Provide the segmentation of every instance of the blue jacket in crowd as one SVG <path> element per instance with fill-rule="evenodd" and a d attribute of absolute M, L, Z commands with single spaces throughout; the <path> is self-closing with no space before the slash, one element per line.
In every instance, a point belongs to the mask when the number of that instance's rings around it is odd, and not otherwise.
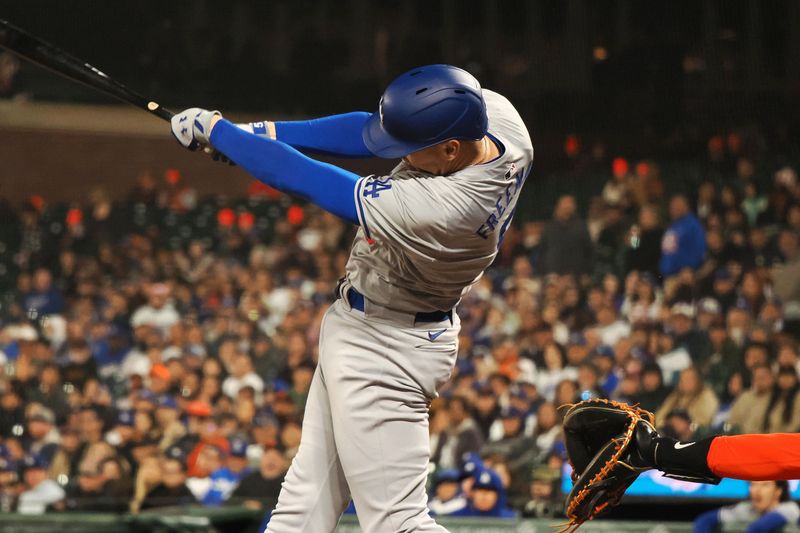
<path fill-rule="evenodd" d="M 660 271 L 665 278 L 676 274 L 684 268 L 698 269 L 703 261 L 706 249 L 706 241 L 705 230 L 696 216 L 690 213 L 675 221 L 669 226 L 662 239 L 662 253 L 660 261 Z"/>

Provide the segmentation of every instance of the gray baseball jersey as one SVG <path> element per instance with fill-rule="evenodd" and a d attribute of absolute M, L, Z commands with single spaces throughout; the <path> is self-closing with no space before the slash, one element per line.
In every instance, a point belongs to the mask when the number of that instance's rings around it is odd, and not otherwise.
<path fill-rule="evenodd" d="M 346 269 L 348 281 L 371 302 L 399 311 L 414 312 L 452 309 L 492 262 L 514 212 L 520 191 L 532 168 L 533 150 L 529 134 L 518 112 L 506 98 L 491 91 L 483 90 L 489 122 L 488 133 L 498 146 L 502 155 L 487 163 L 471 166 L 447 176 L 437 176 L 413 169 L 404 163 L 397 166 L 388 177 L 371 176 L 360 179 L 355 190 L 356 202 L 360 225 Z"/>

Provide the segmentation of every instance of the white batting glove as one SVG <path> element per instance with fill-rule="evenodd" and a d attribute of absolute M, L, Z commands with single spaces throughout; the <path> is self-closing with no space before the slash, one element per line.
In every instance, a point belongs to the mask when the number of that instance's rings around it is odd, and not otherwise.
<path fill-rule="evenodd" d="M 209 145 L 209 139 L 211 131 L 211 125 L 213 118 L 222 114 L 218 111 L 210 111 L 199 108 L 189 108 L 179 113 L 174 115 L 171 120 L 171 130 L 173 135 L 181 145 L 192 151 L 196 150 L 200 147 Z"/>

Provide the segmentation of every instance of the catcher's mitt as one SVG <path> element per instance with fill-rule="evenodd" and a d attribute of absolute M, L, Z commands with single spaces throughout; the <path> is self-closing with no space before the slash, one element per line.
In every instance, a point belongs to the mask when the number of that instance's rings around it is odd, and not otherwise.
<path fill-rule="evenodd" d="M 636 431 L 653 431 L 654 416 L 648 411 L 625 404 L 608 400 L 592 399 L 569 406 L 563 425 L 566 450 L 573 469 L 573 487 L 566 501 L 566 513 L 569 521 L 561 531 L 573 531 L 584 522 L 592 519 L 602 512 L 618 504 L 625 491 L 641 472 L 652 467 L 645 461 L 630 459 L 639 459 L 635 446 L 630 446 Z"/>

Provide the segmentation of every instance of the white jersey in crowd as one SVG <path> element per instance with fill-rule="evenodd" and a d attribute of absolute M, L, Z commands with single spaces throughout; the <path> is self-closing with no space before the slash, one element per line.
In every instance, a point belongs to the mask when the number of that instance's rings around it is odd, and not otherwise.
<path fill-rule="evenodd" d="M 488 118 L 488 134 L 501 151 L 500 156 L 484 164 L 474 165 L 446 176 L 437 176 L 411 168 L 405 163 L 399 164 L 388 177 L 371 176 L 360 179 L 355 189 L 356 203 L 360 225 L 346 268 L 347 278 L 351 285 L 371 302 L 397 311 L 414 312 L 452 309 L 492 262 L 513 215 L 521 188 L 531 171 L 533 152 L 530 136 L 518 112 L 506 98 L 491 91 L 483 90 Z"/>

